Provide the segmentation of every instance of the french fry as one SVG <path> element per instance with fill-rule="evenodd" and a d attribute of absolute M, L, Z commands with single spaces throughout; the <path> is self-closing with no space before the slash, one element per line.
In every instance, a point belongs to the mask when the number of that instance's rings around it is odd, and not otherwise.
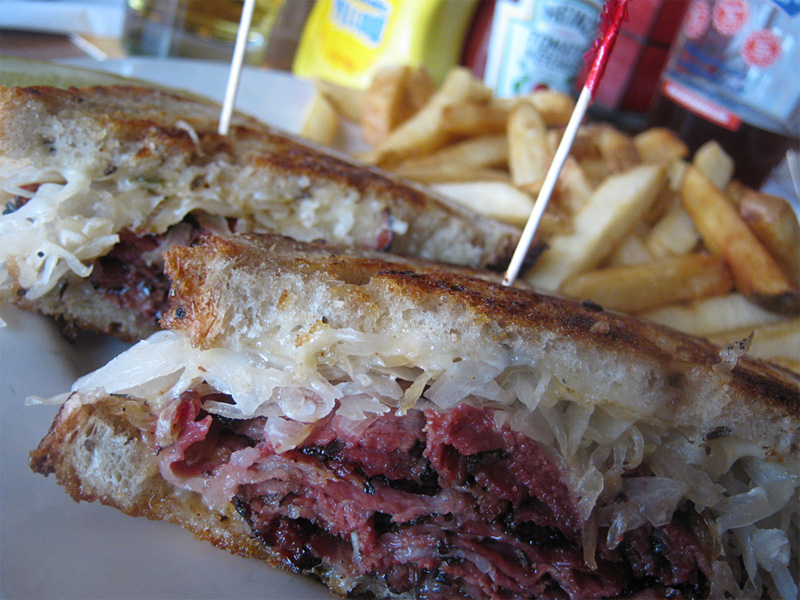
<path fill-rule="evenodd" d="M 719 345 L 725 345 L 737 340 L 743 339 L 753 333 L 753 339 L 747 355 L 755 358 L 774 361 L 778 358 L 779 364 L 794 363 L 797 369 L 796 363 L 800 362 L 800 319 L 795 318 L 749 327 L 745 327 L 713 334 L 709 336 L 709 340 Z"/>
<path fill-rule="evenodd" d="M 662 127 L 651 127 L 633 137 L 633 143 L 642 161 L 646 163 L 673 162 L 680 159 L 685 159 L 689 153 L 689 148 L 673 131 Z"/>
<path fill-rule="evenodd" d="M 739 211 L 742 218 L 770 253 L 795 287 L 800 285 L 800 224 L 792 207 L 782 198 L 745 187 L 742 191 L 739 207 Z"/>
<path fill-rule="evenodd" d="M 444 146 L 453 136 L 441 128 L 442 114 L 444 107 L 470 101 L 487 102 L 492 92 L 467 69 L 463 67 L 455 67 L 448 74 L 443 83 L 426 104 L 412 116 L 391 132 L 384 140 L 371 150 L 361 155 L 361 159 L 367 162 L 383 166 L 393 163 L 397 163 L 411 156 L 427 153 Z"/>
<path fill-rule="evenodd" d="M 428 154 L 410 158 L 399 164 L 397 170 L 401 170 L 405 166 L 444 166 L 448 163 L 457 163 L 462 168 L 468 169 L 475 167 L 494 167 L 507 165 L 509 157 L 509 144 L 506 135 L 490 134 L 488 135 L 472 137 L 462 141 L 453 143 Z"/>
<path fill-rule="evenodd" d="M 583 273 L 566 280 L 559 290 L 565 295 L 580 299 L 587 299 L 611 309 L 632 313 L 637 313 L 660 306 L 726 294 L 732 291 L 733 283 L 730 271 L 724 260 L 717 256 L 697 253 L 681 257 L 668 258 L 643 264 L 606 268 Z"/>
<path fill-rule="evenodd" d="M 616 128 L 608 124 L 599 124 L 594 126 L 590 126 L 590 130 L 594 132 L 594 141 L 604 159 L 612 172 L 617 173 L 624 172 L 642 163 L 632 138 Z"/>
<path fill-rule="evenodd" d="M 539 190 L 552 160 L 552 154 L 548 140 L 546 126 L 541 116 L 532 103 L 520 102 L 512 111 L 508 120 L 509 168 L 514 184 L 536 194 Z"/>
<path fill-rule="evenodd" d="M 501 182 L 511 184 L 511 179 L 509 174 L 506 170 L 497 168 L 479 167 L 467 169 L 458 164 L 440 165 L 402 165 L 391 171 L 396 174 L 419 183 L 431 185 L 435 184 L 454 183 L 480 182 L 484 181 Z"/>
<path fill-rule="evenodd" d="M 643 264 L 651 262 L 654 258 L 648 249 L 641 234 L 631 230 L 613 250 L 605 262 L 607 267 L 617 267 Z"/>
<path fill-rule="evenodd" d="M 722 148 L 714 139 L 702 145 L 695 153 L 692 161 L 695 167 L 699 170 L 720 190 L 724 190 L 732 178 L 734 167 L 734 161 Z"/>
<path fill-rule="evenodd" d="M 570 151 L 570 155 L 580 162 L 587 160 L 604 160 L 595 142 L 595 137 L 596 131 L 594 127 L 589 125 L 584 124 L 579 126 L 572 144 Z M 552 141 L 554 148 L 559 144 L 563 131 L 556 129 L 552 129 L 551 132 L 554 137 Z M 607 170 L 609 165 L 606 165 Z"/>
<path fill-rule="evenodd" d="M 528 101 L 532 103 L 537 110 L 548 127 L 565 127 L 568 123 L 574 110 L 575 103 L 571 96 L 562 92 L 547 88 L 543 88 L 532 92 L 525 96 L 521 97 L 521 101 Z"/>
<path fill-rule="evenodd" d="M 670 163 L 667 172 L 668 188 L 678 193 L 679 193 L 682 187 L 683 179 L 686 170 L 689 165 L 690 164 L 683 160 L 675 160 Z"/>
<path fill-rule="evenodd" d="M 555 200 L 571 214 L 575 214 L 587 204 L 593 192 L 593 188 L 577 160 L 570 156 L 568 156 L 565 161 L 558 179 L 555 192 Z"/>
<path fill-rule="evenodd" d="M 534 198 L 515 186 L 509 181 L 474 181 L 468 182 L 439 184 L 433 185 L 434 189 L 478 213 L 523 228 L 528 219 L 534 203 Z M 556 235 L 563 235 L 571 232 L 571 221 L 565 213 L 554 206 L 549 206 L 542 217 L 536 235 L 544 240 Z"/>
<path fill-rule="evenodd" d="M 737 291 L 726 295 L 708 298 L 693 302 L 666 306 L 643 312 L 639 316 L 686 333 L 704 337 L 726 331 L 758 326 L 783 320 L 781 316 L 754 303 Z"/>
<path fill-rule="evenodd" d="M 654 225 L 648 234 L 645 243 L 648 250 L 654 258 L 666 258 L 672 256 L 680 256 L 688 254 L 696 248 L 700 241 L 700 235 L 691 218 L 680 202 L 674 202 L 663 217 Z"/>
<path fill-rule="evenodd" d="M 571 234 L 574 230 L 573 218 L 556 204 L 553 205 L 548 205 L 547 209 L 542 216 L 537 232 L 537 236 L 544 240 L 548 240 L 556 236 L 562 236 Z"/>
<path fill-rule="evenodd" d="M 682 187 L 683 205 L 698 229 L 706 246 L 713 252 L 722 256 L 731 267 L 738 290 L 775 310 L 795 312 L 800 304 L 800 295 L 786 275 L 745 223 L 725 195 L 697 167 L 689 166 L 684 176 Z"/>
<path fill-rule="evenodd" d="M 549 240 L 549 247 L 544 251 L 530 270 L 524 275 L 524 279 L 541 289 L 555 291 L 568 278 L 593 268 L 602 262 L 631 229 L 658 196 L 666 179 L 666 168 L 662 165 L 642 165 L 624 173 L 611 176 L 594 191 L 588 204 L 574 218 L 574 232 L 568 235 L 556 236 Z"/>
<path fill-rule="evenodd" d="M 382 68 L 376 72 L 364 95 L 361 115 L 362 135 L 368 144 L 376 145 L 385 139 L 389 133 L 419 110 L 430 98 L 434 92 L 434 82 L 424 69 L 393 65 Z"/>
<path fill-rule="evenodd" d="M 430 101 L 436 91 L 436 84 L 433 78 L 425 67 L 409 67 L 405 82 L 407 101 L 412 113 L 419 110 Z"/>
<path fill-rule="evenodd" d="M 518 226 L 524 226 L 531 212 L 534 202 L 532 197 L 509 183 L 497 182 L 474 182 L 470 183 L 455 183 L 435 185 L 434 189 L 479 213 Z"/>
<path fill-rule="evenodd" d="M 502 133 L 506 131 L 507 122 L 511 111 L 511 106 L 492 103 L 462 103 L 444 107 L 442 114 L 442 129 L 455 136 L 471 136 Z"/>
<path fill-rule="evenodd" d="M 344 118 L 355 123 L 360 123 L 363 110 L 363 105 L 365 93 L 364 90 L 351 88 L 335 84 L 321 80 L 316 80 L 315 85 L 316 93 L 324 96 L 333 106 L 339 114 Z"/>
<path fill-rule="evenodd" d="M 504 166 L 508 162 L 509 152 L 508 142 L 505 135 L 487 135 L 470 138 L 444 147 L 432 153 L 409 159 L 392 168 L 394 173 L 419 181 L 451 181 L 475 179 L 474 173 L 488 168 Z"/>
<path fill-rule="evenodd" d="M 375 145 L 384 140 L 389 134 L 394 129 L 413 114 L 407 102 L 405 85 L 405 81 L 409 66 L 389 66 L 378 70 L 373 77 L 366 91 L 363 103 L 361 120 L 362 136 L 368 144 Z"/>
<path fill-rule="evenodd" d="M 682 160 L 676 160 L 668 163 L 667 172 L 667 184 L 662 191 L 659 198 L 643 218 L 646 224 L 651 227 L 661 220 L 672 207 L 676 203 L 680 203 L 680 192 L 683 175 L 688 164 Z"/>
<path fill-rule="evenodd" d="M 336 138 L 340 123 L 340 115 L 324 94 L 316 94 L 311 102 L 305 107 L 300 134 L 304 139 L 326 146 L 331 146 Z"/>
<path fill-rule="evenodd" d="M 586 157 L 579 160 L 579 164 L 587 179 L 591 186 L 595 188 L 602 184 L 612 173 L 611 169 L 605 159 L 600 156 L 596 157 Z"/>
<path fill-rule="evenodd" d="M 732 179 L 725 188 L 724 191 L 726 195 L 732 203 L 738 209 L 740 206 L 747 189 L 750 189 L 746 185 L 735 179 Z"/>

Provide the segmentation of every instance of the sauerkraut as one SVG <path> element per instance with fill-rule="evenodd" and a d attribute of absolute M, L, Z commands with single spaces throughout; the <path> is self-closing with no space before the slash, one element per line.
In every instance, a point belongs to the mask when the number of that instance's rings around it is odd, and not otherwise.
<path fill-rule="evenodd" d="M 320 326 L 300 344 L 290 333 L 237 350 L 218 348 L 202 350 L 193 347 L 181 332 L 163 331 L 136 345 L 99 370 L 76 381 L 72 391 L 89 403 L 107 393 L 145 399 L 160 418 L 156 440 L 163 446 L 170 444 L 171 407 L 183 391 L 207 385 L 230 396 L 232 403 L 206 402 L 205 411 L 234 419 L 265 416 L 271 445 L 282 450 L 296 447 L 312 429 L 308 425 L 336 410 L 353 420 L 413 406 L 448 408 L 458 401 L 491 403 L 497 425 L 507 425 L 546 446 L 567 477 L 584 522 L 585 559 L 592 566 L 599 531 L 605 532 L 607 546 L 613 549 L 624 533 L 648 522 L 657 527 L 669 522 L 674 512 L 690 503 L 711 546 L 717 549 L 711 586 L 713 596 L 751 597 L 765 586 L 773 597 L 796 598 L 796 562 L 798 554 L 798 492 L 800 481 L 796 464 L 774 462 L 764 448 L 729 434 L 707 439 L 696 431 L 671 429 L 610 403 L 583 404 L 556 378 L 501 356 L 482 362 L 426 351 L 408 340 L 385 341 L 372 334 Z"/>
<path fill-rule="evenodd" d="M 29 162 L 0 158 L 0 202 L 5 208 L 0 219 L 0 301 L 7 300 L 16 287 L 25 291 L 26 299 L 33 300 L 49 293 L 68 272 L 84 278 L 90 274 L 92 260 L 108 253 L 119 240 L 119 234 L 124 228 L 138 234 L 162 234 L 192 213 L 203 213 L 236 220 L 236 232 L 279 232 L 300 240 L 311 240 L 326 236 L 333 243 L 370 247 L 385 233 L 405 233 L 408 224 L 389 215 L 384 200 L 361 198 L 354 190 L 343 191 L 316 184 L 307 177 L 298 176 L 293 181 L 271 181 L 265 176 L 258 189 L 240 189 L 230 163 L 220 161 L 173 170 L 164 175 L 170 181 L 129 173 L 123 164 L 100 176 L 74 169 L 34 166 Z"/>

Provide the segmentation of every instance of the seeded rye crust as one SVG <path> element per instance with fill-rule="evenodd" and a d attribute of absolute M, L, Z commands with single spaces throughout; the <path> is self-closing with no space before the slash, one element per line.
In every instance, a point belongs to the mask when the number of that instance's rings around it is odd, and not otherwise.
<path fill-rule="evenodd" d="M 742 356 L 729 374 L 718 372 L 719 348 L 652 324 L 565 299 L 496 284 L 403 262 L 388 263 L 372 257 L 342 256 L 323 244 L 304 244 L 276 236 L 237 236 L 229 238 L 212 237 L 193 249 L 175 248 L 169 253 L 167 269 L 173 281 L 172 310 L 165 320 L 168 327 L 186 330 L 197 347 L 237 346 L 237 340 L 257 334 L 261 323 L 294 313 L 307 314 L 308 325 L 323 318 L 334 327 L 354 326 L 361 331 L 385 334 L 398 327 L 414 327 L 420 336 L 458 338 L 469 355 L 502 351 L 508 347 L 530 353 L 586 400 L 614 397 L 634 411 L 649 414 L 666 427 L 696 425 L 709 437 L 724 431 L 749 438 L 781 455 L 797 455 L 799 437 L 800 379 L 793 373 Z M 250 537 L 246 523 L 232 509 L 228 515 L 206 509 L 194 493 L 177 491 L 161 478 L 152 448 L 153 417 L 140 402 L 109 396 L 93 404 L 83 404 L 73 397 L 63 406 L 49 433 L 31 456 L 32 470 L 46 475 L 52 472 L 75 500 L 100 501 L 131 515 L 177 522 L 199 537 L 233 552 L 285 568 L 285 564 Z M 392 595 L 381 580 L 340 580 L 322 565 L 317 574 L 334 592 L 357 594 L 368 590 L 381 598 Z"/>
<path fill-rule="evenodd" d="M 319 318 L 334 328 L 349 327 L 378 335 L 411 329 L 424 339 L 457 339 L 469 358 L 491 356 L 505 348 L 532 359 L 561 379 L 585 401 L 615 398 L 620 405 L 662 420 L 665 426 L 685 426 L 701 424 L 706 435 L 720 429 L 758 442 L 780 453 L 796 453 L 800 442 L 800 374 L 742 356 L 729 374 L 719 369 L 720 347 L 655 324 L 554 295 L 508 287 L 482 279 L 401 262 L 391 263 L 372 257 L 345 256 L 322 244 L 304 244 L 276 236 L 246 236 L 210 237 L 195 249 L 175 248 L 167 256 L 167 270 L 172 280 L 171 297 L 172 309 L 164 319 L 164 328 L 186 331 L 195 347 L 237 347 L 241 339 L 256 339 L 265 323 L 302 318 L 309 325 Z"/>
<path fill-rule="evenodd" d="M 388 249 L 397 254 L 472 267 L 502 268 L 508 261 L 519 237 L 519 229 L 474 214 L 422 187 L 285 134 L 242 114 L 234 115 L 228 137 L 217 134 L 219 108 L 216 104 L 143 87 L 119 86 L 61 89 L 49 87 L 0 88 L 0 157 L 31 160 L 34 165 L 82 169 L 96 182 L 124 176 L 125 182 L 159 180 L 166 187 L 157 190 L 167 198 L 186 191 L 168 189 L 172 175 L 198 168 L 192 189 L 221 185 L 220 198 L 223 204 L 231 193 L 252 198 L 252 209 L 282 208 L 308 197 L 310 188 L 335 197 L 356 196 L 364 220 L 377 221 L 378 215 L 368 216 L 384 205 L 391 217 L 409 224 L 406 233 L 395 232 Z M 153 323 L 142 319 L 133 308 L 122 308 L 104 300 L 85 278 L 69 276 L 53 290 L 36 301 L 19 297 L 15 301 L 23 308 L 62 318 L 70 323 L 135 341 L 155 331 Z M 307 241 L 322 239 L 337 245 L 361 246 L 360 239 L 336 239 L 330 222 L 317 220 L 303 230 L 283 231 L 278 217 L 276 226 L 248 223 L 249 230 L 282 233 Z M 137 234 L 163 233 L 164 223 L 154 224 L 141 214 L 141 223 L 133 228 Z M 380 233 L 362 229 L 351 234 L 369 238 Z M 334 201 L 323 218 L 332 219 L 338 207 Z M 247 217 L 227 211 L 225 217 Z M 204 166 L 222 168 L 214 174 Z"/>

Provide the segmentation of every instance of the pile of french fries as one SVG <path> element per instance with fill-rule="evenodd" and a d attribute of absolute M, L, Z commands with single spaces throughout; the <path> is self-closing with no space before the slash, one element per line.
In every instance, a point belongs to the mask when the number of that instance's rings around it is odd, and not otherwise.
<path fill-rule="evenodd" d="M 690 157 L 687 146 L 670 130 L 654 127 L 631 136 L 605 122 L 582 124 L 537 232 L 548 246 L 522 278 L 536 288 L 594 302 L 606 308 L 637 315 L 723 345 L 752 337 L 749 354 L 800 372 L 800 232 L 796 214 L 786 200 L 747 187 L 732 178 L 734 163 L 716 142 L 709 142 Z M 482 214 L 522 227 L 528 218 L 575 102 L 569 95 L 545 89 L 511 99 L 499 99 L 467 69 L 456 66 L 437 87 L 422 69 L 399 66 L 380 70 L 367 90 L 353 90 L 317 81 L 316 94 L 306 111 L 302 135 L 319 143 L 333 145 L 341 119 L 358 125 L 368 149 L 357 158 L 427 185 Z"/>

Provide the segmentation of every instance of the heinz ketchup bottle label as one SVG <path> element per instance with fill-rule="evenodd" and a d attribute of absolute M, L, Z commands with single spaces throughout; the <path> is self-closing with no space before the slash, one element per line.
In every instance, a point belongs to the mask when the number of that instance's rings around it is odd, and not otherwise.
<path fill-rule="evenodd" d="M 519 95 L 544 86 L 568 93 L 572 91 L 574 80 L 582 67 L 584 55 L 596 37 L 602 2 L 598 0 L 497 0 L 491 27 L 484 80 L 487 85 L 495 90 L 495 94 L 500 97 Z"/>

